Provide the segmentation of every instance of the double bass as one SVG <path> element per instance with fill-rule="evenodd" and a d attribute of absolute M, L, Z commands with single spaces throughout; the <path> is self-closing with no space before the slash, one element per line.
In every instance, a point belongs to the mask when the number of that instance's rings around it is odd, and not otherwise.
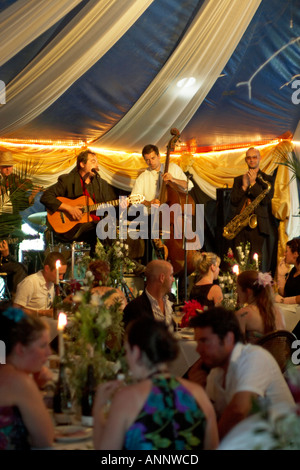
<path fill-rule="evenodd" d="M 174 183 L 162 180 L 162 184 L 160 189 L 159 200 L 161 205 L 165 203 L 171 208 L 175 204 L 179 204 L 181 208 L 180 215 L 176 214 L 176 212 L 170 211 L 170 231 L 169 238 L 154 240 L 155 245 L 161 250 L 164 244 L 165 259 L 170 261 L 173 267 L 175 275 L 180 276 L 184 274 L 189 275 L 194 271 L 194 265 L 193 260 L 196 250 L 187 250 L 184 241 L 184 237 L 188 227 L 190 228 L 189 233 L 191 233 L 192 227 L 192 217 L 195 213 L 195 203 L 192 197 L 184 190 L 180 190 Z M 166 160 L 163 174 L 168 173 L 170 160 L 170 154 L 174 149 L 177 142 L 179 140 L 180 134 L 178 130 L 174 128 L 170 132 L 172 136 L 167 146 Z M 185 204 L 190 204 L 192 208 L 189 215 L 185 218 Z M 178 233 L 182 233 L 182 239 L 174 236 Z M 188 240 L 193 243 L 199 237 L 195 235 L 194 240 Z M 200 242 L 196 244 L 200 247 Z"/>

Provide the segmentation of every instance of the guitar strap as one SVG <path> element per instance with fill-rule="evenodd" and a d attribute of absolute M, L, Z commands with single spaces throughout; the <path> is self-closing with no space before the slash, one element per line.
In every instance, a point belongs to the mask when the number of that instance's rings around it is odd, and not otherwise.
<path fill-rule="evenodd" d="M 80 178 L 82 188 L 83 192 L 83 195 L 87 197 L 92 199 L 94 203 L 96 203 L 95 199 L 95 195 L 93 193 L 93 196 L 89 194 L 88 190 L 87 189 L 86 185 L 82 178 Z M 100 219 L 100 217 L 96 216 L 96 214 L 92 212 L 90 212 L 90 217 L 91 217 L 93 221 L 98 222 Z"/>

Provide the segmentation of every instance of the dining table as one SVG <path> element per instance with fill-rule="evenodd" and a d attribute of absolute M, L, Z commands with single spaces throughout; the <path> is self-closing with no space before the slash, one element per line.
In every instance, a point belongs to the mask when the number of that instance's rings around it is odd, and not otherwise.
<path fill-rule="evenodd" d="M 291 332 L 292 332 L 300 320 L 300 304 L 291 304 L 275 303 L 276 307 L 278 307 L 282 312 L 283 313 L 286 325 L 286 329 Z"/>
<path fill-rule="evenodd" d="M 179 377 L 183 377 L 190 368 L 200 357 L 196 350 L 197 344 L 194 338 L 194 330 L 191 328 L 183 328 L 176 331 L 175 335 L 178 339 L 179 353 L 176 359 L 172 363 L 169 368 L 171 373 Z"/>

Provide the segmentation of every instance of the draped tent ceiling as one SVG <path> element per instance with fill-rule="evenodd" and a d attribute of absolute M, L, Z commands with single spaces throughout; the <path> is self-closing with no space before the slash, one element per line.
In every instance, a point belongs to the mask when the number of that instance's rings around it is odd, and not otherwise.
<path fill-rule="evenodd" d="M 0 5 L 0 127 L 0 146 L 13 150 L 17 163 L 26 159 L 40 164 L 34 178 L 45 187 L 56 181 L 58 175 L 67 172 L 73 167 L 77 153 L 87 145 L 98 152 L 103 177 L 116 187 L 129 192 L 137 175 L 145 168 L 140 149 L 147 143 L 156 143 L 164 155 L 170 136 L 170 129 L 175 126 L 181 133 L 181 142 L 172 157 L 183 169 L 192 171 L 196 183 L 209 198 L 216 199 L 216 188 L 232 186 L 233 177 L 245 171 L 245 149 L 251 145 L 262 145 L 262 169 L 270 174 L 277 168 L 279 155 L 292 155 L 297 148 L 293 142 L 300 140 L 300 25 L 300 0 L 153 0 L 1 0 Z M 289 238 L 300 234 L 298 212 L 299 202 L 296 182 L 289 184 L 290 176 L 287 168 L 278 166 L 273 212 L 282 223 L 281 231 Z"/>

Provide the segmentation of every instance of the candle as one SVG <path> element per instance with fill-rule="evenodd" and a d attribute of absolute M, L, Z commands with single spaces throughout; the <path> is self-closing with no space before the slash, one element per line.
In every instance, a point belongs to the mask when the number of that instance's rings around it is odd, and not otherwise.
<path fill-rule="evenodd" d="M 232 272 L 236 274 L 237 275 L 239 275 L 239 267 L 237 264 L 232 267 Z"/>
<path fill-rule="evenodd" d="M 72 245 L 71 263 L 71 280 L 75 279 L 74 278 L 74 273 L 75 257 L 75 242 L 73 242 Z"/>
<path fill-rule="evenodd" d="M 61 266 L 61 262 L 62 261 L 58 260 L 56 262 L 56 285 L 60 284 L 59 283 L 59 269 Z"/>
<path fill-rule="evenodd" d="M 258 269 L 259 268 L 258 261 L 258 254 L 256 253 L 254 253 L 253 258 L 255 260 L 256 268 Z"/>
<path fill-rule="evenodd" d="M 58 318 L 58 325 L 57 325 L 59 340 L 59 354 L 60 360 L 63 360 L 64 354 L 64 347 L 63 332 L 65 327 L 67 323 L 67 316 L 65 313 L 61 312 L 60 311 Z"/>

